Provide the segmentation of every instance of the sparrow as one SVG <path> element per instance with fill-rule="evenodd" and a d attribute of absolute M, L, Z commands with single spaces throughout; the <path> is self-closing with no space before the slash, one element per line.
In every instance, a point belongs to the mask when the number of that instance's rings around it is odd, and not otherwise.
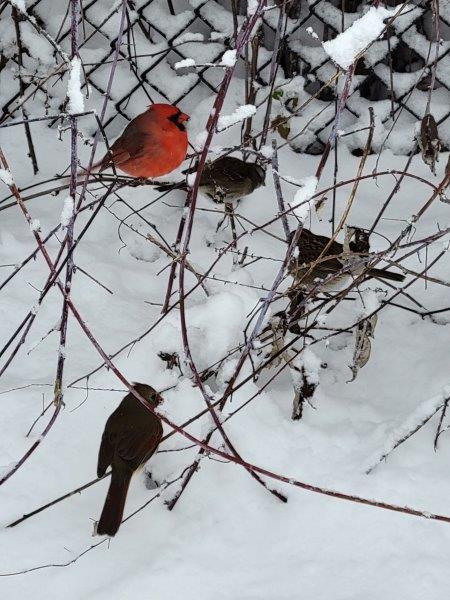
<path fill-rule="evenodd" d="M 317 284 L 317 279 L 324 279 L 331 275 L 339 272 L 345 267 L 344 272 L 337 277 L 333 277 L 329 283 L 325 285 L 325 289 L 335 288 L 350 276 L 356 278 L 364 272 L 368 276 L 396 282 L 401 282 L 405 279 L 404 275 L 386 269 L 370 268 L 365 272 L 365 264 L 359 260 L 352 262 L 352 258 L 359 258 L 369 253 L 369 241 L 367 232 L 357 228 L 352 228 L 355 239 L 349 242 L 349 253 L 344 251 L 344 246 L 336 241 L 332 242 L 321 257 L 321 253 L 330 241 L 330 238 L 316 234 L 303 227 L 297 245 L 298 253 L 289 265 L 289 272 L 294 277 L 295 287 L 302 285 L 308 287 L 312 287 Z M 319 261 L 311 268 L 315 261 Z"/>
<path fill-rule="evenodd" d="M 257 163 L 249 163 L 235 157 L 227 156 L 219 158 L 212 162 L 207 163 L 203 170 L 200 181 L 200 191 L 217 203 L 232 203 L 250 194 L 265 182 L 265 169 Z M 185 181 L 173 184 L 165 184 L 156 188 L 157 191 L 168 191 L 174 189 L 180 189 L 187 190 L 187 186 Z"/>
<path fill-rule="evenodd" d="M 153 104 L 143 113 L 134 118 L 127 126 L 102 159 L 92 167 L 100 173 L 113 166 L 131 176 L 144 179 L 158 177 L 170 173 L 182 163 L 186 156 L 188 145 L 188 138 L 185 126 L 185 122 L 189 121 L 189 116 L 181 112 L 178 107 L 168 104 Z"/>
<path fill-rule="evenodd" d="M 163 429 L 160 418 L 154 413 L 146 409 L 132 393 L 128 393 L 108 419 L 103 433 L 98 457 L 97 476 L 102 478 L 108 467 L 111 466 L 111 480 L 101 515 L 96 528 L 96 534 L 113 536 L 117 533 L 122 520 L 127 493 L 133 473 L 151 457 L 157 448 L 163 433 Z M 162 401 L 162 397 L 149 385 L 141 383 L 134 383 L 133 387 L 151 406 L 155 407 Z"/>

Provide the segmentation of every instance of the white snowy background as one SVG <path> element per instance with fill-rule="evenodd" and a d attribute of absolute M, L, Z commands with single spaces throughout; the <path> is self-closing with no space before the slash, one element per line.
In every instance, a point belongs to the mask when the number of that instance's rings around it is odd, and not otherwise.
<path fill-rule="evenodd" d="M 101 539 L 91 537 L 109 484 L 105 480 L 14 527 L 0 529 L 0 592 L 3 599 L 118 600 L 132 598 L 202 600 L 361 599 L 444 597 L 450 583 L 450 524 L 326 497 L 273 481 L 267 483 L 289 496 L 287 505 L 276 500 L 240 466 L 206 457 L 171 513 L 164 504 L 178 489 L 175 483 L 123 525 L 116 537 L 78 556 Z M 431 319 L 391 305 L 381 310 L 369 362 L 349 384 L 354 340 L 347 332 L 312 348 L 327 368 L 320 369 L 320 384 L 301 421 L 291 421 L 293 387 L 287 369 L 224 427 L 245 460 L 283 475 L 325 488 L 450 516 L 450 436 L 444 431 L 435 452 L 433 443 L 440 412 L 368 475 L 364 471 L 389 445 L 443 400 L 450 381 L 448 345 L 450 312 L 443 312 Z M 144 236 L 155 232 L 137 215 L 131 215 L 119 229 L 119 220 L 159 197 L 150 186 L 123 189 L 110 197 L 74 254 L 75 264 L 110 290 L 112 294 L 78 270 L 73 279 L 71 298 L 106 352 L 112 354 L 157 322 L 165 295 L 170 259 Z M 95 477 L 97 453 L 105 421 L 125 392 L 115 375 L 104 368 L 85 381 L 69 386 L 103 362 L 74 319 L 70 317 L 64 377 L 64 408 L 47 437 L 27 462 L 2 486 L 0 522 L 3 526 Z M 243 331 L 256 304 L 272 284 L 287 246 L 266 232 L 284 238 L 280 222 L 239 240 L 238 248 L 264 258 L 244 268 L 233 266 L 230 252 L 219 261 L 207 283 L 209 298 L 200 287 L 187 299 L 188 333 L 197 366 L 204 369 L 244 340 Z M 24 345 L 0 381 L 0 469 L 5 474 L 39 437 L 52 409 L 26 434 L 43 407 L 52 400 L 59 340 L 58 331 L 45 335 L 59 323 L 62 299 L 56 288 L 47 295 Z M 182 353 L 179 313 L 176 309 L 147 336 L 113 360 L 129 381 L 145 381 L 159 390 L 174 386 L 164 396 L 163 412 L 179 425 L 204 408 L 204 401 L 191 380 L 188 365 L 182 365 L 184 375 L 167 370 L 157 354 L 161 351 Z M 70 159 L 70 131 L 51 128 L 39 121 L 30 126 L 38 153 L 39 173 L 33 176 L 23 126 L 1 129 L 1 146 L 20 189 L 48 180 L 67 169 Z M 49 270 L 39 253 L 1 292 L 0 325 L 2 346 L 37 300 Z M 371 238 L 372 250 L 384 250 L 432 194 L 432 187 L 406 176 Z M 232 238 L 229 227 L 216 232 L 222 209 L 200 195 L 188 260 L 203 273 Z M 36 247 L 29 225 L 16 207 L 0 212 L 1 281 Z M 397 181 L 393 173 L 361 181 L 347 223 L 369 228 Z M 381 153 L 368 156 L 364 174 L 404 168 L 418 122 L 406 116 Z M 177 434 L 162 445 L 147 467 L 158 484 L 176 479 L 197 455 L 196 447 L 176 452 L 163 451 L 190 446 L 186 439 Z M 450 264 L 446 254 L 428 274 L 445 284 L 417 280 L 407 291 L 428 311 L 449 307 Z M 143 209 L 141 215 L 173 243 L 184 208 L 185 192 L 176 191 Z M 264 186 L 242 201 L 235 211 L 258 226 L 272 220 L 278 210 L 270 167 Z M 43 236 L 67 218 L 66 194 L 43 195 L 27 203 L 32 219 L 38 219 Z M 204 86 L 179 106 L 190 115 L 189 134 L 191 142 L 200 141 L 215 97 Z M 294 152 L 287 144 L 279 152 L 280 174 L 299 180 L 314 176 L 320 157 Z M 450 206 L 436 199 L 414 229 L 411 240 L 424 238 L 450 225 Z M 354 178 L 360 161 L 350 151 L 365 144 L 366 131 L 346 137 L 339 145 L 339 181 Z M 43 75 L 54 64 L 51 48 L 25 24 L 23 36 Z M 147 489 L 143 471 L 132 480 L 124 515 L 129 515 L 159 492 Z M 345 326 L 357 320 L 361 305 L 355 292 L 326 322 L 328 327 Z M 234 77 L 221 115 L 246 114 L 243 80 Z M 442 153 L 434 176 L 418 154 L 413 157 L 410 172 L 437 186 L 443 178 L 448 155 Z M 158 25 L 180 31 L 189 9 L 171 18 L 162 2 L 145 9 Z M 401 264 L 418 272 L 446 247 L 448 235 Z M 132 74 L 119 62 L 107 114 L 114 114 L 114 101 L 127 94 Z M 232 411 L 259 391 L 274 370 L 240 388 L 226 408 Z M 331 192 L 320 216 L 311 210 L 306 225 L 319 234 L 330 235 Z M 379 152 L 390 126 L 381 123 L 391 103 L 373 103 L 376 117 L 373 150 Z M 89 115 L 79 118 L 81 165 L 89 160 L 89 147 L 82 142 L 94 134 L 97 122 Z M 165 63 L 161 63 L 160 81 L 177 96 L 185 82 Z M 240 142 L 239 123 L 213 137 L 214 150 Z M 215 59 L 212 49 L 190 41 L 186 54 L 200 64 Z M 356 95 L 349 100 L 361 116 L 349 131 L 367 126 L 369 102 Z M 10 19 L 0 16 L 0 40 L 6 55 L 15 40 Z M 0 73 L 2 99 L 10 97 L 17 83 L 9 66 Z M 69 83 L 68 73 L 53 92 L 48 112 L 57 113 Z M 96 39 L 80 52 L 83 63 L 94 62 L 107 42 Z M 51 31 L 56 33 L 67 6 L 55 3 L 51 19 L 41 3 Z M 149 102 L 139 89 L 126 109 L 131 116 L 141 113 Z M 233 364 L 226 364 L 211 385 L 211 393 L 222 393 Z M 85 110 L 100 109 L 104 98 L 92 87 L 88 98 L 83 90 Z M 44 97 L 37 95 L 26 102 L 29 116 L 44 115 Z M 445 113 L 448 97 L 438 91 L 433 95 L 432 110 L 436 117 Z M 333 159 L 328 161 L 316 192 L 333 186 Z M 311 107 L 292 120 L 291 133 L 300 132 L 314 113 Z M 204 438 L 211 424 L 207 416 L 187 428 L 195 437 Z M 350 185 L 336 191 L 337 220 L 349 199 Z M 286 90 L 306 101 L 300 76 L 286 84 Z M 77 111 L 77 76 L 83 78 L 76 65 L 72 68 L 70 97 Z M 361 286 L 384 298 L 389 288 L 371 280 Z M 298 187 L 282 182 L 285 201 L 293 203 Z M 126 120 L 116 119 L 107 131 L 110 140 L 119 134 Z M 226 16 L 218 9 L 209 16 L 223 33 Z M 0 180 L 0 200 L 9 196 L 7 173 Z M 254 131 L 262 129 L 264 106 L 254 115 Z M 86 211 L 77 217 L 76 234 L 92 213 Z M 47 245 L 53 257 L 60 246 L 54 237 Z M 108 23 L 109 31 L 118 31 L 118 13 Z M 399 296 L 398 304 L 417 310 L 417 305 Z M 442 140 L 450 139 L 449 126 L 439 129 Z M 215 433 L 210 443 L 219 448 L 223 440 Z M 88 202 L 104 191 L 93 186 Z M 285 307 L 284 301 L 272 305 L 272 313 Z M 188 289 L 197 281 L 187 271 Z M 22 195 L 54 186 L 47 183 Z M 104 65 L 104 87 L 111 65 Z M 307 130 L 297 149 L 313 134 Z"/>

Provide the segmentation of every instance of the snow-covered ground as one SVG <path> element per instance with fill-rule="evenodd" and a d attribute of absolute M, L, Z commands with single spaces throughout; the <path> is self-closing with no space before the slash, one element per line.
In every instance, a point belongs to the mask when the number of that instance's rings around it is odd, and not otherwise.
<path fill-rule="evenodd" d="M 162 490 L 146 489 L 143 471 L 133 478 L 124 514 L 131 514 L 158 493 L 157 498 L 123 525 L 116 537 L 79 556 L 102 539 L 92 537 L 94 520 L 98 519 L 108 483 L 101 482 L 14 527 L 0 529 L 0 576 L 1 599 L 121 600 L 127 598 L 218 600 L 348 600 L 392 598 L 427 599 L 444 596 L 449 588 L 450 524 L 322 496 L 269 480 L 269 484 L 289 496 L 284 505 L 255 482 L 242 467 L 209 457 L 204 460 L 173 511 L 164 506 L 177 490 L 177 482 Z M 349 384 L 354 338 L 347 332 L 312 348 L 327 367 L 320 370 L 320 384 L 301 421 L 291 421 L 293 391 L 289 372 L 285 372 L 224 426 L 245 460 L 284 475 L 322 487 L 450 516 L 450 436 L 444 431 L 435 452 L 433 443 L 440 412 L 367 476 L 366 469 L 389 446 L 392 432 L 401 437 L 412 413 L 419 423 L 426 409 L 431 411 L 450 383 L 448 346 L 450 313 L 444 312 L 432 320 L 391 305 L 380 312 L 369 362 Z M 167 286 L 169 258 L 145 238 L 153 223 L 169 243 L 174 242 L 186 195 L 178 190 L 141 211 L 146 222 L 133 214 L 119 227 L 119 221 L 159 197 L 150 187 L 125 188 L 107 202 L 76 251 L 72 300 L 107 353 L 112 354 L 157 322 Z M 105 421 L 123 395 L 123 385 L 105 368 L 86 380 L 64 390 L 65 407 L 47 437 L 28 461 L 1 487 L 1 526 L 96 477 L 97 452 Z M 209 298 L 200 287 L 187 299 L 188 333 L 197 366 L 207 368 L 244 340 L 243 331 L 258 300 L 271 285 L 285 254 L 285 244 L 261 230 L 239 240 L 238 248 L 266 258 L 243 268 L 233 266 L 231 253 L 220 259 L 207 283 Z M 42 408 L 52 400 L 59 339 L 57 331 L 40 341 L 59 322 L 62 296 L 56 288 L 46 297 L 28 338 L 0 382 L 1 470 L 6 473 L 40 435 L 52 409 L 26 434 Z M 182 365 L 184 376 L 165 369 L 159 351 L 183 353 L 178 312 L 175 308 L 151 333 L 113 360 L 130 381 L 145 381 L 159 390 L 175 386 L 164 394 L 163 412 L 179 425 L 205 407 L 200 391 L 192 385 L 188 366 Z M 23 127 L 2 130 L 2 145 L 15 181 L 22 188 L 61 173 L 69 163 L 70 136 L 36 122 L 31 129 L 39 151 L 39 175 L 32 177 Z M 0 293 L 0 338 L 5 343 L 37 300 L 49 270 L 39 254 Z M 431 195 L 431 187 L 406 177 L 372 236 L 372 250 L 383 250 Z M 229 227 L 216 233 L 221 208 L 200 196 L 188 261 L 203 273 L 231 239 Z M 18 208 L 0 212 L 1 265 L 15 265 L 36 248 L 32 232 Z M 347 223 L 369 228 L 397 180 L 390 174 L 361 181 Z M 146 467 L 159 485 L 177 479 L 198 452 L 177 434 L 164 443 Z M 69 320 L 64 386 L 86 375 L 103 361 L 73 318 Z M 270 168 L 264 186 L 238 204 L 237 212 L 258 226 L 276 216 L 278 208 Z M 43 236 L 61 221 L 61 213 L 67 211 L 66 194 L 43 196 L 27 203 L 33 219 L 38 219 Z M 320 158 L 282 148 L 279 153 L 280 173 L 298 180 L 314 176 Z M 448 286 L 420 280 L 407 289 L 426 311 L 449 307 Z M 437 199 L 418 223 L 411 239 L 421 239 L 450 225 L 450 206 Z M 180 107 L 191 115 L 189 139 L 201 137 L 214 98 Z M 402 170 L 407 158 L 389 150 L 368 157 L 364 172 Z M 270 371 L 237 391 L 225 410 L 234 410 L 257 392 L 274 372 Z M 355 322 L 361 303 L 346 302 L 326 320 L 328 328 Z M 436 185 L 442 180 L 448 155 L 442 154 L 435 177 L 416 154 L 409 171 Z M 360 161 L 340 142 L 338 178 L 343 181 L 354 177 Z M 445 248 L 443 239 L 405 261 L 404 266 L 419 271 Z M 331 192 L 319 217 L 311 210 L 308 225 L 317 233 L 330 235 Z M 243 106 L 242 81 L 232 84 L 222 115 L 234 115 Z M 213 146 L 237 143 L 240 124 L 214 137 Z M 446 254 L 428 274 L 449 283 L 450 265 Z M 222 391 L 233 364 L 226 363 L 210 386 L 212 394 Z M 204 438 L 211 425 L 206 416 L 188 427 L 193 436 Z M 336 207 L 339 218 L 349 197 L 350 185 L 337 188 Z M 317 192 L 334 184 L 331 157 L 317 188 Z M 80 129 L 88 136 L 96 128 L 91 116 L 80 118 Z M 299 187 L 283 182 L 285 202 L 293 202 Z M 86 110 L 102 106 L 96 94 L 84 102 Z M 76 234 L 92 214 L 88 210 L 77 218 Z M 398 135 L 402 142 L 413 133 L 413 122 Z M 266 230 L 283 238 L 279 220 Z M 388 290 L 382 283 L 367 282 L 361 288 Z M 396 302 L 416 310 L 418 306 L 400 295 Z M 90 151 L 80 143 L 82 163 L 86 164 Z M 53 256 L 60 246 L 55 239 L 47 244 Z M 0 182 L 1 199 L 10 194 L 5 183 Z M 220 447 L 223 440 L 215 433 L 210 444 Z M 299 131 L 309 117 L 304 114 L 296 125 Z M 186 273 L 188 287 L 196 283 L 194 275 Z M 1 266 L 2 281 L 13 267 Z M 135 115 L 145 109 L 145 101 L 135 106 Z M 35 101 L 35 114 L 42 114 L 42 107 Z M 255 122 L 261 124 L 263 114 L 259 110 Z M 271 312 L 284 308 L 280 301 Z"/>

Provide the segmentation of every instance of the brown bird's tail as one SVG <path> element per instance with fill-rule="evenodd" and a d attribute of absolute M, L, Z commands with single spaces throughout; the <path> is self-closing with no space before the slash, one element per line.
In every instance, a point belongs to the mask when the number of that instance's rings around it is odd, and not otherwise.
<path fill-rule="evenodd" d="M 404 275 L 392 271 L 379 269 L 375 268 L 371 268 L 369 271 L 370 276 L 392 281 L 399 282 L 404 281 L 405 277 Z"/>
<path fill-rule="evenodd" d="M 111 480 L 100 519 L 98 523 L 96 533 L 99 535 L 105 535 L 114 536 L 117 532 L 120 526 L 122 520 L 126 498 L 132 475 L 132 472 L 121 472 L 114 469 L 111 476 Z"/>

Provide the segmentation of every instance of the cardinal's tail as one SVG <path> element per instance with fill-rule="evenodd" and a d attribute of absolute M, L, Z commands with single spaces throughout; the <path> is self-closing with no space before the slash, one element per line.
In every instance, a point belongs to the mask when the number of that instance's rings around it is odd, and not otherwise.
<path fill-rule="evenodd" d="M 382 279 L 398 282 L 404 281 L 405 277 L 404 275 L 392 271 L 379 269 L 375 268 L 371 268 L 369 272 L 370 276 L 375 277 Z"/>
<path fill-rule="evenodd" d="M 132 474 L 131 472 L 123 472 L 113 469 L 110 484 L 100 519 L 97 525 L 96 533 L 99 535 L 105 535 L 114 536 L 117 532 L 120 526 L 122 520 L 126 498 Z"/>

